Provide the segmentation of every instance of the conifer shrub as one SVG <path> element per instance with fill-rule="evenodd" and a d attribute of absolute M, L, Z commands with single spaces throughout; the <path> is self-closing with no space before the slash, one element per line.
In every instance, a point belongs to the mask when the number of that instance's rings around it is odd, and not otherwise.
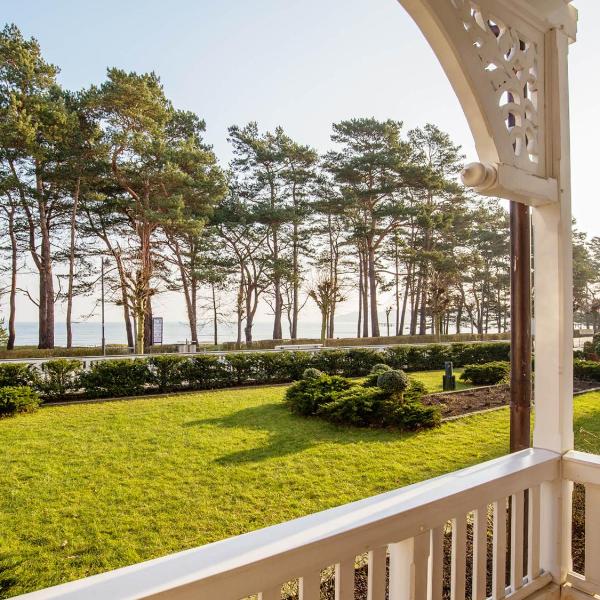
<path fill-rule="evenodd" d="M 316 378 L 303 379 L 292 384 L 286 392 L 285 398 L 292 412 L 305 416 L 316 415 L 321 405 L 331 401 L 335 394 L 352 388 L 352 382 L 340 376 L 332 376 L 323 374 Z"/>
<path fill-rule="evenodd" d="M 4 417 L 13 416 L 20 413 L 32 412 L 36 410 L 40 403 L 40 399 L 37 393 L 29 386 L 6 386 L 0 388 L 0 417 Z"/>

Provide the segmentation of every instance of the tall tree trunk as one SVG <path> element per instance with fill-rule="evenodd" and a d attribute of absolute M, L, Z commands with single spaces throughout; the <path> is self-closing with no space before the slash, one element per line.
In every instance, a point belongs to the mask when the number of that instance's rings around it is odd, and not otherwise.
<path fill-rule="evenodd" d="M 244 311 L 244 281 L 245 281 L 243 268 L 241 269 L 240 278 L 240 282 L 238 290 L 237 301 L 237 342 L 239 348 L 242 342 L 242 323 Z"/>
<path fill-rule="evenodd" d="M 16 315 L 16 297 L 18 269 L 18 250 L 17 239 L 14 220 L 15 210 L 15 206 L 11 205 L 10 209 L 7 211 L 9 235 L 11 246 L 11 279 L 9 297 L 9 310 L 8 331 L 7 350 L 14 350 L 16 335 L 15 325 Z"/>
<path fill-rule="evenodd" d="M 214 344 L 217 345 L 218 343 L 218 316 L 216 298 L 215 287 L 214 283 L 211 284 L 212 292 L 212 301 L 214 334 Z"/>
<path fill-rule="evenodd" d="M 151 298 L 147 298 L 146 307 L 144 318 L 144 348 L 146 349 L 154 345 L 153 342 L 153 328 L 152 324 L 153 316 Z"/>
<path fill-rule="evenodd" d="M 420 315 L 419 316 L 419 335 L 425 335 L 427 327 L 426 319 L 427 313 L 427 281 L 426 277 L 423 277 L 421 283 Z"/>
<path fill-rule="evenodd" d="M 411 295 L 415 297 L 411 299 L 411 320 L 410 335 L 416 335 L 419 316 L 422 310 L 420 305 L 421 299 L 422 278 L 422 274 L 420 272 L 417 278 L 417 283 L 416 288 L 412 288 Z"/>
<path fill-rule="evenodd" d="M 292 315 L 290 331 L 290 336 L 292 340 L 297 339 L 298 331 L 299 299 L 299 261 L 298 224 L 294 218 L 293 231 L 292 267 Z"/>
<path fill-rule="evenodd" d="M 399 335 L 398 332 L 400 329 L 400 286 L 399 261 L 398 242 L 396 238 L 394 241 L 394 289 L 395 311 L 395 325 L 396 335 Z"/>
<path fill-rule="evenodd" d="M 407 270 L 407 275 L 405 281 L 405 288 L 403 296 L 402 306 L 399 325 L 398 326 L 397 335 L 401 336 L 404 335 L 404 329 L 406 314 L 411 276 L 411 264 L 409 263 Z"/>
<path fill-rule="evenodd" d="M 325 342 L 327 332 L 328 316 L 327 310 L 322 309 L 321 312 L 321 324 L 320 339 L 322 343 Z"/>
<path fill-rule="evenodd" d="M 80 190 L 81 178 L 78 177 L 73 198 L 73 203 L 70 218 L 70 248 L 69 259 L 68 282 L 67 296 L 66 323 L 67 348 L 71 348 L 73 343 L 72 328 L 73 287 L 74 279 L 75 254 L 76 236 L 76 222 Z"/>
<path fill-rule="evenodd" d="M 363 264 L 362 259 L 359 252 L 359 283 L 358 287 L 359 291 L 358 307 L 357 330 L 357 338 L 360 338 L 362 333 L 361 327 L 362 321 L 362 312 L 363 290 L 363 277 L 362 268 Z"/>
<path fill-rule="evenodd" d="M 281 290 L 281 279 L 279 261 L 279 246 L 278 233 L 275 229 L 273 232 L 273 254 L 274 268 L 275 270 L 273 279 L 274 293 L 275 299 L 274 310 L 273 340 L 280 340 L 283 338 L 282 331 L 283 298 Z"/>
<path fill-rule="evenodd" d="M 246 299 L 246 324 L 244 329 L 245 333 L 245 339 L 246 343 L 251 343 L 253 340 L 253 333 L 252 335 L 254 313 L 252 303 L 252 297 L 254 293 L 254 285 L 248 281 L 246 285 L 246 291 L 245 295 Z"/>
<path fill-rule="evenodd" d="M 197 344 L 198 340 L 197 327 L 197 287 L 198 283 L 195 271 L 195 263 L 193 259 L 194 254 L 193 247 L 190 253 L 190 268 L 186 269 L 180 244 L 178 239 L 173 236 L 169 240 L 169 244 L 175 256 L 180 275 L 182 289 L 186 306 L 191 342 Z M 193 243 L 190 239 L 190 248 Z"/>
<path fill-rule="evenodd" d="M 41 254 L 42 270 L 40 274 L 39 321 L 39 342 L 38 347 L 41 349 L 50 349 L 54 348 L 54 293 L 53 272 L 51 258 L 51 248 L 49 231 L 45 223 L 42 227 Z"/>
<path fill-rule="evenodd" d="M 368 264 L 366 254 L 367 253 L 363 250 L 360 258 L 362 262 L 362 337 L 369 337 L 369 306 L 368 283 Z"/>
<path fill-rule="evenodd" d="M 367 258 L 368 256 L 368 272 L 370 297 L 369 298 L 370 302 L 371 330 L 373 337 L 380 337 L 380 331 L 378 315 L 377 294 L 377 281 L 375 261 L 375 251 L 369 243 Z"/>

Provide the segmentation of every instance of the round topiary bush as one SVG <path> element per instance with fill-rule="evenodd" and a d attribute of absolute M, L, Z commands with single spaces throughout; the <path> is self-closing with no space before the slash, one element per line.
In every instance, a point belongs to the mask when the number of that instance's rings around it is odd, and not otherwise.
<path fill-rule="evenodd" d="M 377 386 L 377 380 L 380 374 L 391 371 L 392 369 L 390 366 L 384 363 L 379 363 L 374 365 L 371 369 L 370 373 L 367 377 L 364 384 L 365 387 L 373 387 Z"/>
<path fill-rule="evenodd" d="M 384 372 L 391 371 L 392 369 L 390 366 L 384 363 L 378 363 L 372 367 L 370 372 L 373 374 L 378 373 L 376 374 L 380 374 Z"/>
<path fill-rule="evenodd" d="M 303 371 L 302 378 L 304 380 L 318 379 L 319 378 L 323 375 L 323 372 L 318 369 L 314 368 L 308 368 Z"/>
<path fill-rule="evenodd" d="M 377 386 L 389 394 L 402 394 L 407 388 L 409 384 L 408 376 L 402 370 L 389 370 L 380 374 L 377 379 Z"/>

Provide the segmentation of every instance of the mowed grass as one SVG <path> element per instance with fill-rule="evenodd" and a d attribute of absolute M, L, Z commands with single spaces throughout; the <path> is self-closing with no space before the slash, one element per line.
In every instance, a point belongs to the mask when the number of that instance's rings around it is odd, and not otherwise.
<path fill-rule="evenodd" d="M 443 390 L 442 380 L 444 372 L 442 371 L 426 371 L 424 372 L 420 372 L 408 373 L 409 377 L 419 380 L 425 385 L 428 391 L 432 393 L 439 392 Z M 468 389 L 474 386 L 460 381 L 460 376 L 464 369 L 454 369 L 454 374 L 456 378 L 456 390 Z"/>
<path fill-rule="evenodd" d="M 283 403 L 284 386 L 208 392 L 116 402 L 44 408 L 35 414 L 0 420 L 0 597 L 7 597 L 225 538 L 405 485 L 499 456 L 508 451 L 508 413 L 506 409 L 447 423 L 437 430 L 412 434 L 341 428 L 316 420 L 292 416 Z M 591 440 L 600 432 L 599 393 L 577 399 L 578 414 Z"/>

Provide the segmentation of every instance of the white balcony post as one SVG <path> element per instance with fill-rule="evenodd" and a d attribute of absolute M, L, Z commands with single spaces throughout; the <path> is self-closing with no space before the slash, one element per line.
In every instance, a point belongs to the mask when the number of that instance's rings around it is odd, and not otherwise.
<path fill-rule="evenodd" d="M 441 63 L 460 101 L 472 131 L 480 162 L 468 166 L 463 173 L 463 182 L 480 192 L 533 206 L 535 315 L 535 413 L 534 446 L 563 453 L 573 448 L 572 398 L 572 275 L 568 69 L 568 44 L 576 38 L 577 13 L 568 0 L 399 0 L 418 24 Z M 570 565 L 570 485 L 558 481 L 541 487 L 541 523 L 540 568 L 551 573 L 556 583 L 563 583 Z"/>
<path fill-rule="evenodd" d="M 552 136 L 547 145 L 547 162 L 550 173 L 558 181 L 559 202 L 534 208 L 533 212 L 535 283 L 535 411 L 534 446 L 563 453 L 573 448 L 573 337 L 572 248 L 568 60 L 568 39 L 564 32 L 554 29 L 546 34 L 546 95 L 548 102 L 547 118 L 551 124 L 547 127 Z M 556 583 L 563 583 L 571 566 L 571 506 L 572 484 L 566 482 L 545 483 L 541 489 L 540 567 L 551 572 Z"/>

